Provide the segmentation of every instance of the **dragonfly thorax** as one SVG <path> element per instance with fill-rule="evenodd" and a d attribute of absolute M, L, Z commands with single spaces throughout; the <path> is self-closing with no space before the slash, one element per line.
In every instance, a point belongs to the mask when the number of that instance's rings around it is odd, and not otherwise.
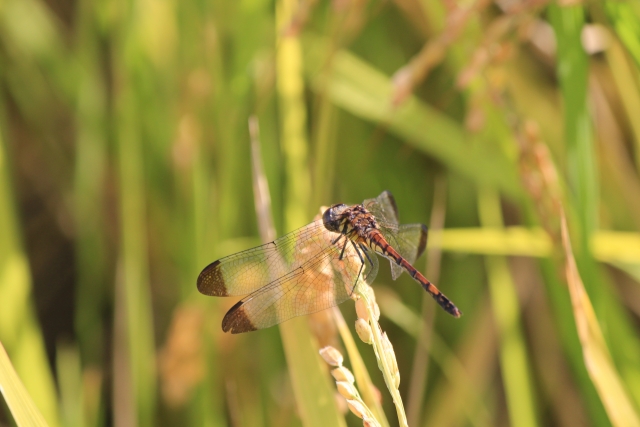
<path fill-rule="evenodd" d="M 330 231 L 347 235 L 350 239 L 361 240 L 355 238 L 359 237 L 364 238 L 368 231 L 378 228 L 374 217 L 362 204 L 350 206 L 342 204 L 338 204 L 332 206 L 324 212 L 323 217 L 324 226 Z"/>

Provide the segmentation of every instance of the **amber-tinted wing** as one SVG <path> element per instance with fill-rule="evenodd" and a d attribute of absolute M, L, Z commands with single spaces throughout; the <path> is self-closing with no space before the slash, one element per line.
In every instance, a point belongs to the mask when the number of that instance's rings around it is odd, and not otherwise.
<path fill-rule="evenodd" d="M 388 191 L 383 191 L 379 196 L 374 199 L 367 199 L 363 203 L 366 209 L 373 214 L 376 219 L 381 232 L 389 244 L 404 258 L 411 264 L 424 252 L 426 246 L 428 233 L 426 225 L 422 224 L 415 224 L 399 225 L 399 220 L 396 202 L 392 194 Z M 392 275 L 394 281 L 405 270 L 394 261 L 390 260 Z"/>
<path fill-rule="evenodd" d="M 324 233 L 329 233 L 323 224 L 321 219 L 291 232 L 269 243 L 228 256 L 214 262 L 203 269 L 198 278 L 197 283 L 198 290 L 205 295 L 214 296 L 225 296 L 246 295 L 259 289 L 278 278 L 282 277 L 301 266 L 306 260 L 311 259 L 324 251 L 327 245 L 323 237 Z"/>
<path fill-rule="evenodd" d="M 305 315 L 329 308 L 341 303 L 348 299 L 357 285 L 364 277 L 367 282 L 372 281 L 377 273 L 378 259 L 371 254 L 372 265 L 366 258 L 362 276 L 358 279 L 358 273 L 363 265 L 361 260 L 349 242 L 342 260 L 338 260 L 341 250 L 339 246 L 328 246 L 322 254 L 311 259 L 303 265 L 248 296 L 235 305 L 224 317 L 222 327 L 225 332 L 240 333 L 270 327 L 293 317 Z"/>
<path fill-rule="evenodd" d="M 304 315 L 332 307 L 348 299 L 360 280 L 372 281 L 377 273 L 378 262 L 376 256 L 370 255 L 371 264 L 364 254 L 358 254 L 351 243 L 344 247 L 346 237 L 337 238 L 341 235 L 327 231 L 321 221 L 316 221 L 270 243 L 226 257 L 207 266 L 198 278 L 198 289 L 205 294 L 215 296 L 237 295 L 251 293 L 232 308 L 224 317 L 222 327 L 225 332 L 238 333 L 269 327 L 296 316 Z M 357 279 L 362 267 L 363 276 Z"/>

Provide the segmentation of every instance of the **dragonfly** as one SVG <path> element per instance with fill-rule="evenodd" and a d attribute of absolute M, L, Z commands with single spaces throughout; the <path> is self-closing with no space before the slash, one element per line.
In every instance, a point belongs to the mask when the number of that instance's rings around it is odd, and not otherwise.
<path fill-rule="evenodd" d="M 203 269 L 197 280 L 197 288 L 203 295 L 221 297 L 247 295 L 228 311 L 222 321 L 222 331 L 234 334 L 264 329 L 295 317 L 309 314 L 333 307 L 349 299 L 363 282 L 371 283 L 377 274 L 379 265 L 377 254 L 390 260 L 392 277 L 395 281 L 405 270 L 447 312 L 457 318 L 462 315 L 459 309 L 412 265 L 425 249 L 427 240 L 427 227 L 422 224 L 399 225 L 396 204 L 391 192 L 385 191 L 377 197 L 355 205 L 335 204 L 325 210 L 320 218 L 271 242 L 216 260 Z"/>

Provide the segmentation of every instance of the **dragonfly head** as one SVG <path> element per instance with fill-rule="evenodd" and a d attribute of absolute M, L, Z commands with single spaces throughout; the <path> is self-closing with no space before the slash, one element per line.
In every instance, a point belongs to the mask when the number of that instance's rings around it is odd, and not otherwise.
<path fill-rule="evenodd" d="M 323 221 L 324 225 L 328 230 L 333 232 L 340 233 L 340 226 L 342 222 L 343 218 L 343 212 L 349 207 L 344 204 L 335 204 L 326 210 L 323 215 Z"/>

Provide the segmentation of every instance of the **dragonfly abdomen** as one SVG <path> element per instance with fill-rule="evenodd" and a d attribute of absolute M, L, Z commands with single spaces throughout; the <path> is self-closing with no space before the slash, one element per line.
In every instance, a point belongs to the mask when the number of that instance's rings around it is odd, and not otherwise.
<path fill-rule="evenodd" d="M 369 246 L 375 251 L 392 260 L 400 266 L 433 297 L 436 302 L 446 311 L 455 317 L 460 317 L 461 313 L 457 307 L 434 285 L 409 262 L 404 258 L 390 245 L 386 241 L 386 240 L 378 230 L 371 230 L 368 234 Z"/>

